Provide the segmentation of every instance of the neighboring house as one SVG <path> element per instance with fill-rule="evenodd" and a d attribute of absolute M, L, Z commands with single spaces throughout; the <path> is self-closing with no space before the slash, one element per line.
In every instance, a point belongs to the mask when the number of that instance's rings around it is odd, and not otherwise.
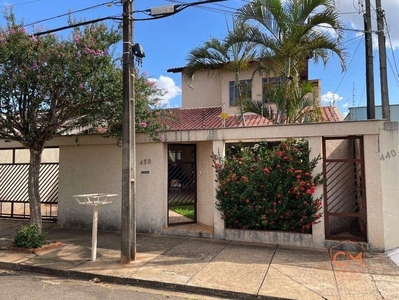
<path fill-rule="evenodd" d="M 368 107 L 365 106 L 361 107 L 349 107 L 349 112 L 345 118 L 345 121 L 367 120 L 367 108 Z M 395 104 L 397 105 L 390 105 L 390 111 L 391 121 L 395 121 L 395 122 L 399 121 L 399 105 Z M 382 107 L 382 105 L 375 106 L 375 115 L 376 119 L 382 119 Z"/>
<path fill-rule="evenodd" d="M 193 82 L 183 81 L 183 108 L 168 110 L 172 118 L 165 118 L 165 128 L 161 133 L 163 142 L 154 142 L 142 134 L 137 134 L 135 146 L 136 154 L 136 189 L 135 205 L 137 231 L 152 233 L 170 233 L 201 236 L 198 227 L 186 232 L 173 231 L 174 225 L 183 224 L 188 221 L 208 228 L 211 233 L 206 237 L 310 247 L 330 247 L 343 240 L 361 241 L 368 250 L 383 251 L 399 247 L 399 237 L 396 229 L 399 222 L 399 209 L 397 177 L 399 173 L 399 158 L 398 123 L 389 123 L 379 120 L 352 122 L 340 122 L 340 116 L 334 107 L 322 107 L 323 122 L 303 124 L 270 125 L 270 121 L 256 114 L 245 115 L 247 127 L 242 127 L 236 105 L 230 101 L 233 90 L 230 85 L 234 78 L 233 74 L 223 73 L 216 79 L 209 79 L 206 71 L 197 73 Z M 314 173 L 323 172 L 327 177 L 326 185 L 318 187 L 314 195 L 324 197 L 324 213 L 320 223 L 313 225 L 311 234 L 265 231 L 237 230 L 226 229 L 220 213 L 215 207 L 217 183 L 215 171 L 212 167 L 211 155 L 215 153 L 223 155 L 227 146 L 238 142 L 279 141 L 289 138 L 302 138 L 308 140 L 311 151 L 310 159 L 321 155 L 323 159 L 315 168 Z M 98 135 L 79 136 L 79 140 L 66 136 L 49 142 L 49 146 L 59 146 L 58 226 L 91 228 L 92 212 L 90 208 L 79 205 L 72 195 L 91 193 L 116 193 L 120 195 L 111 203 L 99 208 L 99 228 L 105 230 L 121 230 L 121 201 L 122 151 L 114 139 L 106 139 Z M 181 205 L 193 205 L 195 211 L 194 220 L 175 219 L 169 209 L 177 203 Z M 263 78 L 252 80 L 251 93 L 253 98 L 261 97 Z M 240 74 L 242 80 L 252 79 L 252 70 Z M 1 142 L 0 148 L 19 147 L 16 143 L 8 144 Z M 171 70 L 184 73 L 184 68 Z"/>

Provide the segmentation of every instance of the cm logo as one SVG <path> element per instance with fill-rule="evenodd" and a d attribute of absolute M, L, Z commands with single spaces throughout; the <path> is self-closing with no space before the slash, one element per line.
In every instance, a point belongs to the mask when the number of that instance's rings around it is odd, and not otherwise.
<path fill-rule="evenodd" d="M 341 267 L 342 268 L 356 265 L 360 267 L 364 266 L 366 257 L 365 249 L 358 243 L 350 241 L 346 241 L 338 244 L 330 248 L 330 255 L 332 263 L 337 267 Z M 351 249 L 347 251 L 340 249 Z"/>

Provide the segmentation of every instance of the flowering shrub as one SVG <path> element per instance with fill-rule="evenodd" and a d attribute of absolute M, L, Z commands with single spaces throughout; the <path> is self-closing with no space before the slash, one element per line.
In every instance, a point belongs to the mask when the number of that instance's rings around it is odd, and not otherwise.
<path fill-rule="evenodd" d="M 146 72 L 141 72 L 136 68 L 134 69 L 135 75 L 135 131 L 145 134 L 154 141 L 162 141 L 162 136 L 160 135 L 161 125 L 161 119 L 165 112 L 162 108 L 162 96 L 164 95 L 164 91 L 158 87 L 154 81 L 149 78 Z M 103 104 L 103 108 L 102 115 L 106 122 L 107 127 L 104 131 L 104 136 L 114 136 L 118 141 L 122 141 L 123 129 L 123 107 L 122 94 L 119 100 Z M 120 91 L 122 91 L 122 80 L 119 80 L 114 86 L 118 86 Z"/>
<path fill-rule="evenodd" d="M 322 183 L 321 173 L 313 177 L 312 172 L 321 156 L 319 156 L 309 161 L 309 154 L 308 143 L 302 140 L 298 141 L 291 139 L 274 146 L 266 142 L 259 143 L 252 146 L 242 146 L 234 153 L 228 155 L 223 159 L 218 155 L 213 154 L 213 165 L 217 174 L 218 187 L 216 196 L 219 201 L 216 206 L 221 212 L 227 228 L 266 230 L 278 230 L 307 233 L 311 232 L 312 224 L 317 223 L 321 216 L 321 197 L 314 199 L 313 194 L 318 184 Z"/>

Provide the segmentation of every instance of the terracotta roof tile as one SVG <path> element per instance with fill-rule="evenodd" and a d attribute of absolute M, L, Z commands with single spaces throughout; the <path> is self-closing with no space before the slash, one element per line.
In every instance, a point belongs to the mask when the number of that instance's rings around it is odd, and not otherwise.
<path fill-rule="evenodd" d="M 166 130 L 184 130 L 207 129 L 242 127 L 242 124 L 240 115 L 229 115 L 223 125 L 223 120 L 220 116 L 222 112 L 222 107 L 207 107 L 205 108 L 187 108 L 189 109 L 180 108 L 166 109 L 166 117 L 163 117 L 163 123 Z M 257 114 L 249 114 L 244 114 L 246 125 L 249 127 L 270 125 L 274 124 L 269 120 Z M 333 107 L 321 107 L 322 113 L 322 121 L 327 122 L 333 122 L 340 121 L 339 117 Z"/>
<path fill-rule="evenodd" d="M 337 122 L 342 120 L 342 117 L 339 116 L 335 107 L 331 106 L 323 106 L 321 107 L 322 117 L 322 121 L 325 122 Z"/>

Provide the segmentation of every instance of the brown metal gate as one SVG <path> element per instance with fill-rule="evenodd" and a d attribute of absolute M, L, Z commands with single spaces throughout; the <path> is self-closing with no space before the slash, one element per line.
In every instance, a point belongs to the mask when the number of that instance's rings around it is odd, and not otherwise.
<path fill-rule="evenodd" d="M 196 205 L 197 200 L 196 179 L 196 145 L 177 144 L 168 146 L 168 225 L 190 223 L 196 223 Z M 188 212 L 182 215 L 182 211 Z"/>
<path fill-rule="evenodd" d="M 323 159 L 324 191 L 325 234 L 327 239 L 342 240 L 367 241 L 367 220 L 365 183 L 364 166 L 364 145 L 362 136 L 350 136 L 348 137 L 323 137 Z"/>

